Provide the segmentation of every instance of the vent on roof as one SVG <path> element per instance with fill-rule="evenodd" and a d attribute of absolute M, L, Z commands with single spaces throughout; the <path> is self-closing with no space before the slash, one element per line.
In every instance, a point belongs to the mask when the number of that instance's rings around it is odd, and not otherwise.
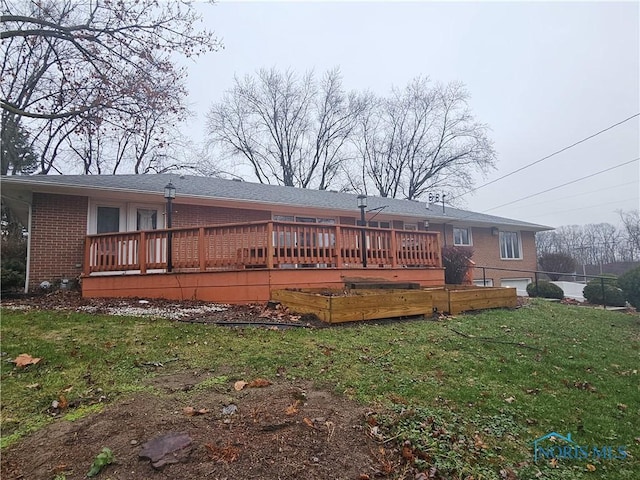
<path fill-rule="evenodd" d="M 232 180 L 236 182 L 242 182 L 244 181 L 240 178 L 233 178 Z"/>

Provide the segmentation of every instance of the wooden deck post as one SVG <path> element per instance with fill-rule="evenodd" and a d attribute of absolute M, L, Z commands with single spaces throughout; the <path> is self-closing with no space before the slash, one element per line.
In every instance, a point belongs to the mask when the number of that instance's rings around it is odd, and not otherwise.
<path fill-rule="evenodd" d="M 205 246 L 205 231 L 204 227 L 200 227 L 198 233 L 198 250 L 199 270 L 203 273 L 206 269 Z"/>
<path fill-rule="evenodd" d="M 336 268 L 342 268 L 343 264 L 343 260 L 341 252 L 343 248 L 342 241 L 342 236 L 341 229 L 339 225 L 335 225 L 335 243 L 334 248 L 335 252 L 334 254 L 335 260 L 335 264 Z"/>
<path fill-rule="evenodd" d="M 393 268 L 397 267 L 398 262 L 397 259 L 397 236 L 396 231 L 395 229 L 391 231 L 391 265 Z"/>
<path fill-rule="evenodd" d="M 273 262 L 275 251 L 273 239 L 273 222 L 269 221 L 266 226 L 267 242 L 267 246 L 265 254 L 266 256 L 266 265 L 268 269 L 274 269 L 274 260 Z"/>
<path fill-rule="evenodd" d="M 147 244 L 146 233 L 142 230 L 139 237 L 138 256 L 138 261 L 141 274 L 146 274 L 147 266 Z"/>
<path fill-rule="evenodd" d="M 89 237 L 85 237 L 84 263 L 83 270 L 84 275 L 88 276 L 91 272 L 91 267 L 90 263 L 91 257 L 90 253 L 91 251 L 91 238 Z"/>

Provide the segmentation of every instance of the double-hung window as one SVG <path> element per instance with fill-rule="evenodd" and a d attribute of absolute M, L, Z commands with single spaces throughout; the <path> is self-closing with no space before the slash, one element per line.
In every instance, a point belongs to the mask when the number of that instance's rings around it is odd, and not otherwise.
<path fill-rule="evenodd" d="M 500 248 L 500 253 L 501 259 L 522 259 L 522 251 L 521 247 L 520 236 L 518 232 L 502 231 L 499 232 Z"/>
<path fill-rule="evenodd" d="M 472 244 L 471 228 L 453 227 L 454 246 L 471 246 Z"/>

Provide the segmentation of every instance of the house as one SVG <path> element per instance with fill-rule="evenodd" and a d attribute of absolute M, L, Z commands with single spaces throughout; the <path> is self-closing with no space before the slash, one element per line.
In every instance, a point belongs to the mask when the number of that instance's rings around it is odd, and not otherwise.
<path fill-rule="evenodd" d="M 445 283 L 440 254 L 443 245 L 467 245 L 473 247 L 475 265 L 505 270 L 474 269 L 474 282 L 487 285 L 524 287 L 531 279 L 533 274 L 511 270 L 536 270 L 535 232 L 550 229 L 545 226 L 420 202 L 377 197 L 365 198 L 342 192 L 309 190 L 206 177 L 161 174 L 154 175 L 2 176 L 2 198 L 29 228 L 27 290 L 35 290 L 45 281 L 53 283 L 81 279 L 84 296 L 151 296 L 233 302 L 262 301 L 269 298 L 270 289 L 286 287 L 324 287 L 340 285 L 349 278 L 415 282 L 425 286 Z M 165 198 L 165 186 L 174 186 L 174 197 Z"/>

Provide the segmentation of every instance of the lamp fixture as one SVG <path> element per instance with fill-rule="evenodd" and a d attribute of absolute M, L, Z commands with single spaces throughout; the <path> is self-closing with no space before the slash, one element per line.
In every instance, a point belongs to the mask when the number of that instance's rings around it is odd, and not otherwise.
<path fill-rule="evenodd" d="M 176 189 L 172 182 L 170 181 L 164 188 L 164 198 L 167 199 L 174 199 L 176 195 Z"/>

